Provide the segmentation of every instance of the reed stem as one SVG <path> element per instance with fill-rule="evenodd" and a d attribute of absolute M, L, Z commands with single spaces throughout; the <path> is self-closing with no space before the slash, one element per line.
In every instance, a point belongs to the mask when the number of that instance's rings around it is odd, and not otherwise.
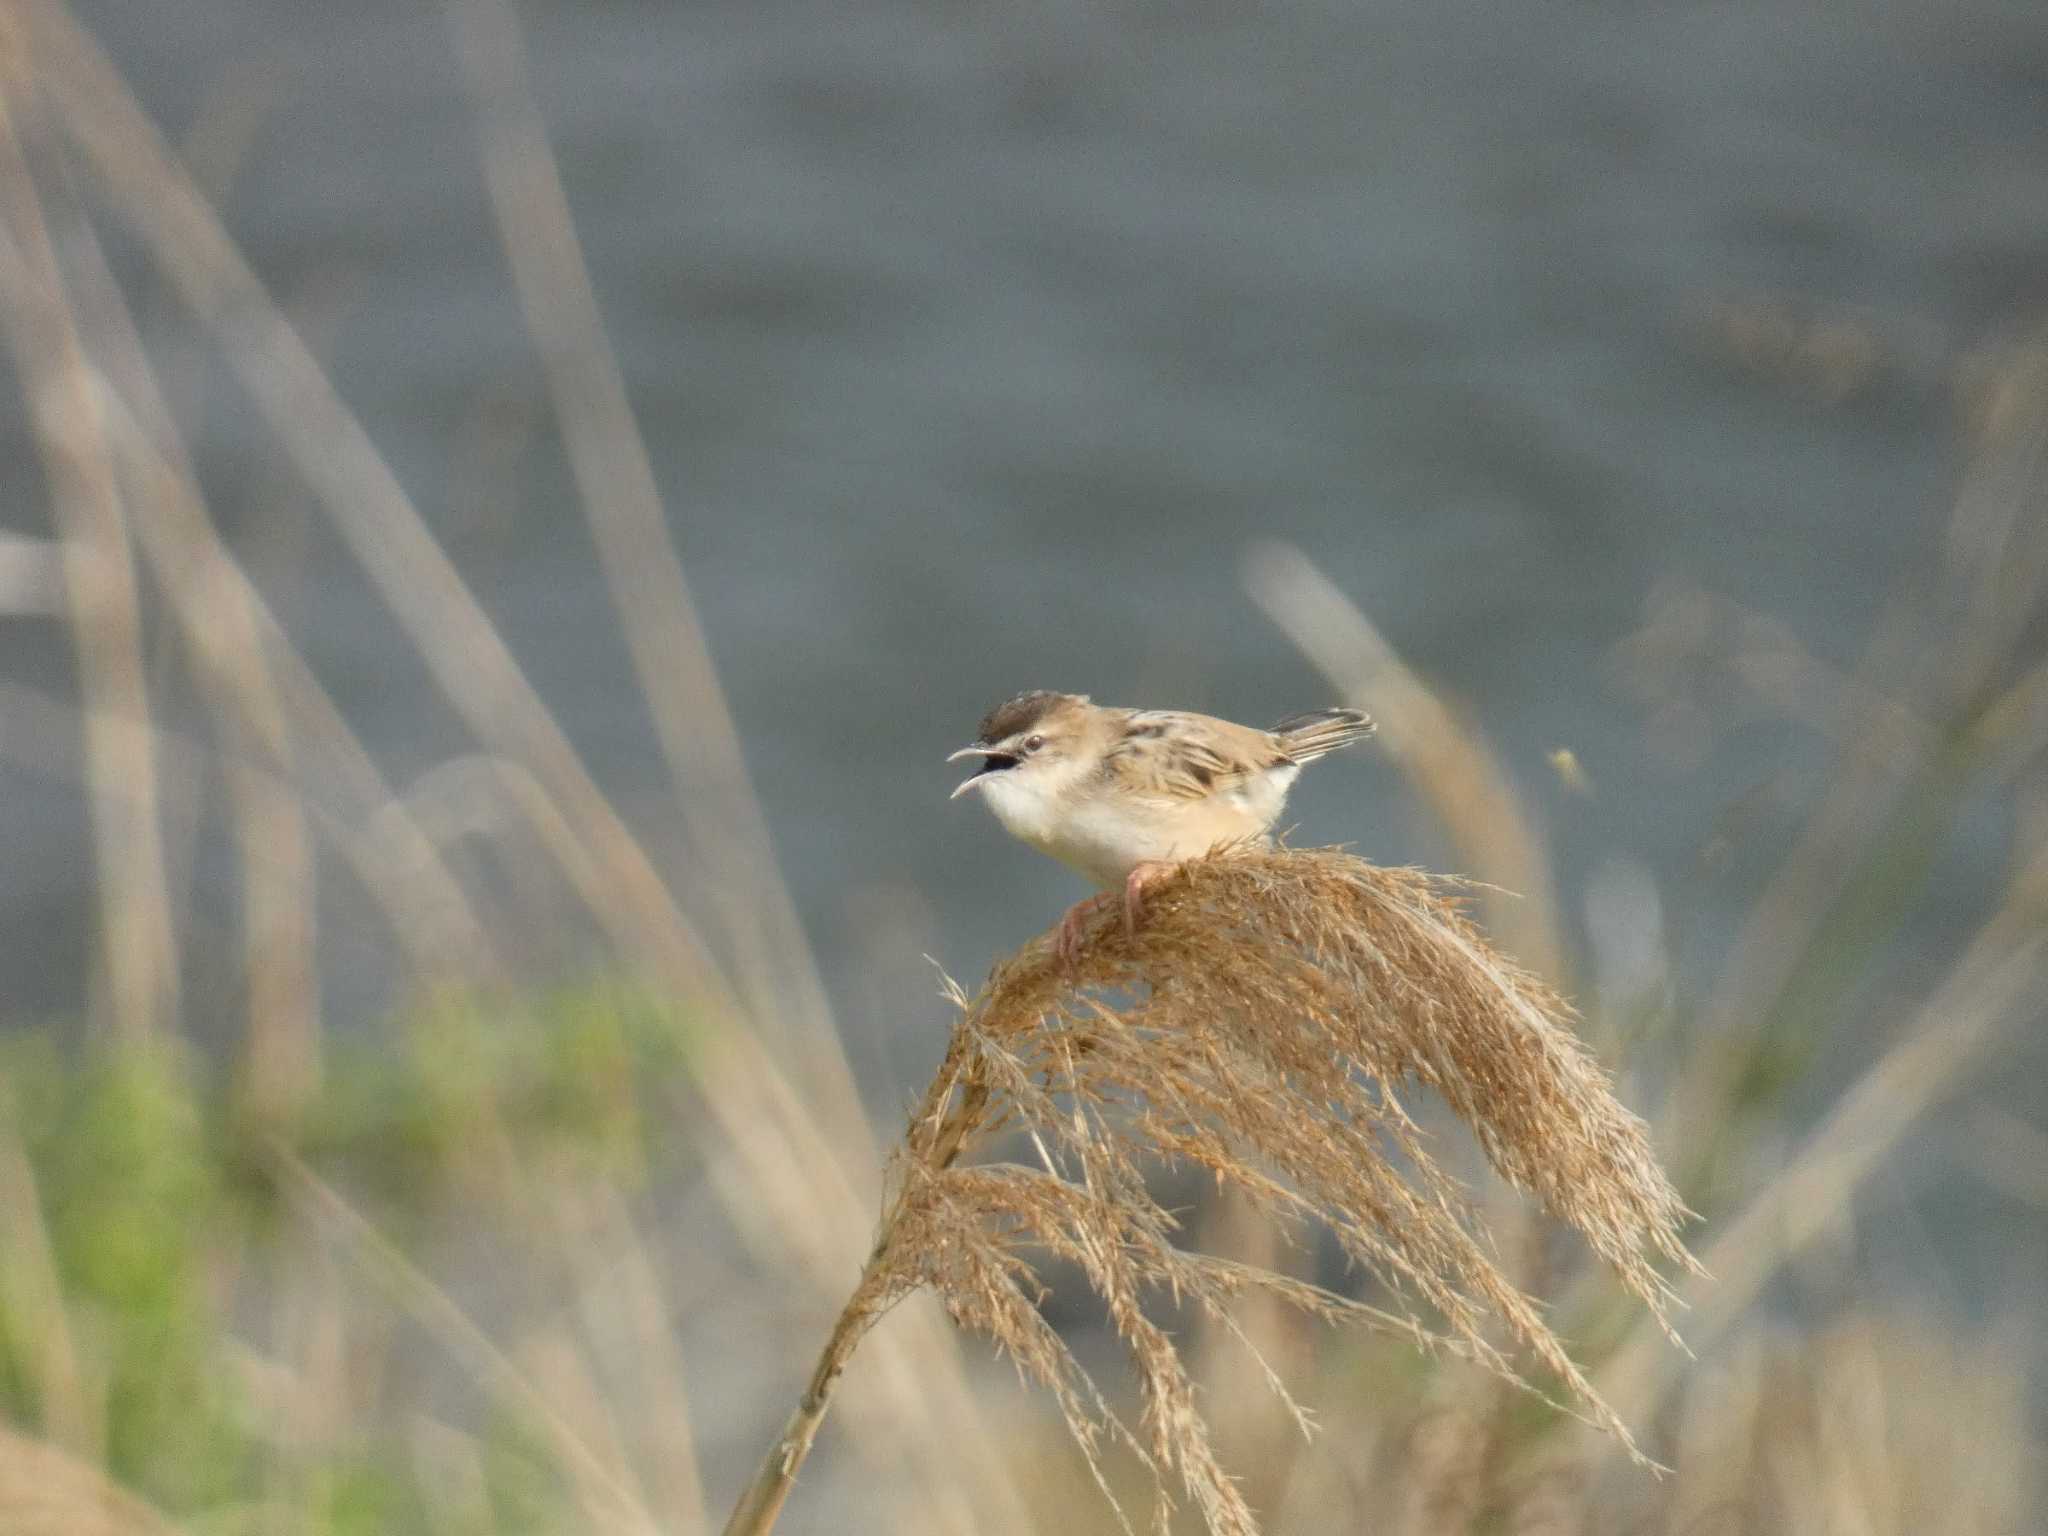
<path fill-rule="evenodd" d="M 783 1431 L 763 1459 L 724 1527 L 723 1536 L 768 1536 L 809 1454 L 849 1358 L 871 1324 L 886 1310 L 893 1249 L 908 1202 L 909 1180 L 907 1176 L 892 1200 L 856 1286 L 834 1324 L 804 1390 Z M 945 1106 L 935 1118 L 915 1117 L 904 1155 L 932 1175 L 946 1170 L 959 1158 L 981 1126 L 991 1098 L 987 1084 L 974 1074 L 958 1084 L 943 1068 L 926 1103 Z"/>
<path fill-rule="evenodd" d="M 878 1313 L 873 1283 L 884 1265 L 896 1224 L 893 1210 L 846 1306 L 842 1310 L 818 1358 L 803 1393 L 782 1432 L 763 1459 L 724 1527 L 723 1536 L 765 1536 L 772 1530 L 827 1413 L 838 1382 L 855 1348 Z"/>

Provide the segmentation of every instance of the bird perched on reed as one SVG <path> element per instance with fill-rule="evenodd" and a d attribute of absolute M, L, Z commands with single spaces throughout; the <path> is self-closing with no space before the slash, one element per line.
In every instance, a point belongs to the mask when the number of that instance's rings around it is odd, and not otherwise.
<path fill-rule="evenodd" d="M 953 797 L 977 789 L 1009 833 L 1083 874 L 1105 892 L 1072 906 L 1060 925 L 1057 946 L 1061 959 L 1072 965 L 1086 916 L 1121 890 L 1127 931 L 1134 928 L 1144 887 L 1183 861 L 1223 846 L 1264 841 L 1284 807 L 1286 795 L 1304 765 L 1372 733 L 1374 722 L 1360 710 L 1330 709 L 1292 717 L 1265 731 L 1197 713 L 1105 707 L 1082 695 L 1037 690 L 1018 695 L 989 712 L 980 722 L 976 741 L 948 758 L 980 757 L 980 766 L 952 792 Z"/>

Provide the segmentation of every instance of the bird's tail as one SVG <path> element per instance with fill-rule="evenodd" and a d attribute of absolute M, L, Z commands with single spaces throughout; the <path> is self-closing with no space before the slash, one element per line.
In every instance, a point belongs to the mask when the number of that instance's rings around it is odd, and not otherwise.
<path fill-rule="evenodd" d="M 1297 763 L 1308 763 L 1344 746 L 1373 734 L 1377 726 L 1370 716 L 1358 709 L 1328 709 L 1290 717 L 1272 727 L 1272 732 L 1289 759 Z"/>

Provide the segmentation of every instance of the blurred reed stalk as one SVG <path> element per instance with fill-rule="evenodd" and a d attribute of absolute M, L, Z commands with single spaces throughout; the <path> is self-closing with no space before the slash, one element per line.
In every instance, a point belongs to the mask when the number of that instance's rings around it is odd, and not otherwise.
<path fill-rule="evenodd" d="M 346 406 L 111 66 L 61 7 L 47 0 L 22 0 L 15 14 L 36 64 L 42 100 L 70 137 L 91 175 L 197 315 L 211 318 L 230 362 L 309 486 L 331 508 L 333 524 L 411 639 L 444 696 L 481 742 L 532 771 L 573 822 L 606 872 L 606 907 L 617 929 L 633 935 L 635 955 L 691 993 L 711 990 L 711 963 L 664 881 L 601 791 L 371 439 Z"/>
<path fill-rule="evenodd" d="M 1530 970 L 1557 985 L 1564 977 L 1564 945 L 1559 932 L 1555 884 L 1545 843 L 1506 771 L 1474 727 L 1464 720 L 1407 664 L 1368 616 L 1295 546 L 1263 542 L 1247 549 L 1242 562 L 1244 584 L 1255 603 L 1321 673 L 1343 702 L 1365 710 L 1379 723 L 1377 741 L 1449 838 L 1459 867 L 1477 881 L 1489 931 Z"/>
<path fill-rule="evenodd" d="M 1 308 L 50 489 L 81 694 L 85 701 L 85 752 L 101 916 L 99 944 L 111 1028 L 124 1043 L 138 1047 L 175 1030 L 179 989 L 143 663 L 140 603 L 128 532 L 95 385 L 17 127 L 16 103 L 30 88 L 25 56 L 0 32 L 0 226 L 9 232 L 28 281 L 10 287 Z"/>
<path fill-rule="evenodd" d="M 477 118 L 485 178 L 525 318 L 537 345 L 572 469 L 656 735 L 675 783 L 681 820 L 697 863 L 695 889 L 714 906 L 736 1007 L 749 1018 L 747 1051 L 775 1060 L 774 1078 L 799 1090 L 804 1101 L 791 1116 L 815 1144 L 855 1155 L 872 1146 L 872 1133 L 794 905 L 776 870 L 774 847 L 749 781 L 739 738 L 668 527 L 654 472 L 605 328 L 546 128 L 528 82 L 524 43 L 516 17 L 504 0 L 446 0 L 445 7 Z M 885 1382 L 897 1420 L 930 1427 L 971 1422 L 976 1413 L 948 1341 L 919 1329 L 891 1359 Z M 930 1499 L 985 1528 L 1023 1523 L 1022 1504 L 991 1456 L 977 1447 L 927 1492 Z M 811 1198 L 833 1218 L 822 1226 L 832 1241 L 852 1236 L 847 1214 L 866 1208 L 840 1174 Z M 728 1123 L 742 1147 L 760 1139 L 740 1117 Z M 813 1158 L 809 1178 L 818 1183 L 828 1160 Z M 726 1104 L 733 1096 L 713 1088 L 712 1101 Z"/>
<path fill-rule="evenodd" d="M 1885 611 L 1858 667 L 1838 670 L 1806 653 L 1787 626 L 1704 594 L 1666 595 L 1622 651 L 1628 672 L 1669 708 L 1673 666 L 1725 663 L 1749 707 L 1818 728 L 1840 758 L 1787 853 L 1746 915 L 1721 975 L 1693 1027 L 1698 1041 L 1659 1121 L 1690 1155 L 1693 1183 L 1708 1184 L 1739 1130 L 1743 1080 L 1776 1050 L 1820 1039 L 1859 990 L 1856 980 L 1909 909 L 1941 839 L 1958 817 L 2039 770 L 2048 739 L 2048 664 L 2014 653 L 2030 623 L 2038 623 L 2048 556 L 2048 341 L 2037 329 L 1977 367 L 1968 426 L 1969 455 L 1938 563 L 1915 567 Z M 1772 1280 L 1837 1231 L 1869 1176 L 1979 1069 L 2009 1053 L 2019 1028 L 2036 1018 L 2048 964 L 2048 839 L 2020 816 L 2006 888 L 1951 966 L 1929 977 L 1894 1038 L 1783 1163 L 1746 1179 L 1705 1253 L 1717 1283 L 1697 1290 L 1691 1336 L 1703 1350 L 1737 1328 Z M 1602 1365 L 1595 1379 L 1625 1413 L 1654 1413 L 1681 1385 L 1640 1327 Z M 1728 636 L 1727 655 L 1708 655 L 1715 634 Z"/>
<path fill-rule="evenodd" d="M 798 1043 L 828 1024 L 829 1010 L 788 891 L 775 876 L 774 848 L 751 788 L 736 728 L 696 612 L 619 364 L 611 348 L 544 123 L 529 88 L 523 37 L 506 0 L 444 0 L 475 111 L 485 176 L 524 315 L 536 343 L 580 496 L 659 744 L 674 780 L 678 811 L 696 861 L 696 886 L 718 902 L 722 940 L 742 997 L 778 1044 L 791 1051 L 799 1076 L 832 1073 L 813 1093 L 841 1129 L 865 1136 L 868 1130 L 841 1054 L 799 1051 Z"/>
<path fill-rule="evenodd" d="M 13 1536 L 177 1536 L 177 1528 L 142 1501 L 113 1483 L 96 1467 L 0 1425 L 0 1528 Z"/>
<path fill-rule="evenodd" d="M 2037 329 L 1981 366 L 1966 423 L 1967 460 L 1936 563 L 1914 567 L 1881 615 L 1859 665 L 1847 675 L 1826 673 L 1786 635 L 1772 634 L 1776 650 L 1755 643 L 1769 623 L 1744 614 L 1736 627 L 1748 643 L 1726 660 L 1748 693 L 1771 712 L 1818 725 L 1839 745 L 1836 766 L 1788 853 L 1747 913 L 1696 1027 L 1709 1048 L 1679 1085 L 1670 1113 L 1683 1143 L 1706 1165 L 1728 1126 L 1725 1107 L 1774 1035 L 1815 1008 L 1818 996 L 1848 996 L 1835 973 L 1848 930 L 1877 931 L 1916 884 L 1895 878 L 1895 868 L 1927 857 L 1962 808 L 2034 767 L 2048 739 L 2048 662 L 2016 663 L 2015 647 L 2039 616 L 2048 567 L 2048 339 Z M 1629 647 L 1638 660 L 1673 639 L 1654 624 Z"/>
<path fill-rule="evenodd" d="M 508 12 L 483 8 L 450 12 L 484 119 L 488 175 L 523 294 L 530 302 L 598 539 L 663 741 L 690 779 L 685 805 L 702 836 L 694 900 L 717 915 L 726 953 L 707 940 L 592 777 L 381 455 L 103 54 L 57 0 L 24 0 L 6 13 L 12 58 L 27 61 L 41 112 L 63 132 L 84 182 L 107 201 L 213 339 L 482 750 L 434 768 L 406 793 L 385 791 L 244 578 L 197 517 L 184 516 L 164 564 L 174 596 L 194 568 L 242 593 L 274 661 L 297 728 L 322 737 L 296 754 L 300 781 L 311 775 L 344 806 L 328 827 L 367 867 L 407 943 L 449 927 L 410 921 L 416 896 L 402 863 L 416 859 L 429 878 L 444 865 L 436 840 L 507 825 L 530 829 L 608 935 L 620 959 L 702 1010 L 710 1045 L 694 1057 L 703 1108 L 729 1154 L 715 1183 L 742 1235 L 772 1269 L 824 1295 L 866 1238 L 860 1213 L 872 1208 L 870 1133 L 748 787 L 733 734 L 644 465 L 539 125 L 526 102 Z M 883 1433 L 884 1422 L 957 1426 L 976 1417 L 951 1337 L 930 1323 L 893 1336 L 874 1381 L 891 1405 L 863 1442 L 888 1463 L 900 1461 L 900 1436 Z M 1024 1529 L 1023 1503 L 985 1437 L 967 1436 L 968 1454 L 914 1459 L 910 1479 L 930 1506 L 991 1530 Z M 187 508 L 175 455 L 152 445 L 151 412 L 106 399 L 144 484 Z M 535 285 L 557 281 L 583 295 L 560 313 Z M 474 933 L 459 886 L 438 910 Z M 330 773 L 323 744 L 338 741 L 343 773 Z M 423 974 L 436 974 L 431 946 L 418 956 Z M 244 685 L 237 707 L 262 709 Z"/>
<path fill-rule="evenodd" d="M 931 1290 L 960 1325 L 991 1340 L 1028 1379 L 1050 1390 L 1105 1496 L 1104 1446 L 1119 1444 L 1149 1473 L 1163 1522 L 1175 1482 L 1216 1536 L 1250 1536 L 1259 1527 L 1237 1484 L 1219 1464 L 1175 1340 L 1146 1310 L 1161 1295 L 1228 1327 L 1238 1298 L 1260 1292 L 1322 1321 L 1394 1328 L 1523 1385 L 1525 1360 L 1562 1389 L 1565 1410 L 1605 1430 L 1642 1461 L 1628 1430 L 1579 1371 L 1533 1301 L 1499 1270 L 1477 1209 L 1437 1160 L 1398 1095 L 1414 1084 L 1433 1088 L 1470 1128 L 1495 1171 L 1574 1228 L 1668 1332 L 1668 1290 L 1656 1263 L 1697 1270 L 1676 1234 L 1686 1212 L 1656 1163 L 1645 1126 L 1614 1099 L 1606 1077 L 1573 1034 L 1568 1006 L 1482 940 L 1439 882 L 1331 850 L 1233 850 L 1189 863 L 1155 891 L 1133 935 L 1112 916 L 1097 922 L 1070 977 L 1042 939 L 1000 963 L 978 995 L 953 992 L 959 1011 L 946 1052 L 894 1159 L 891 1202 L 860 1280 L 830 1333 L 796 1408 L 727 1522 L 726 1536 L 760 1536 L 774 1527 L 854 1348 L 880 1315 L 911 1292 Z M 1159 1164 L 1197 1168 L 1292 1237 L 1317 1226 L 1412 1310 L 1396 1317 L 1276 1272 L 1178 1247 L 1178 1221 L 1147 1189 L 1147 1171 Z M 1141 1385 L 1136 1425 L 1120 1418 L 1040 1311 L 1045 1256 L 1077 1267 L 1106 1310 Z M 1037 1164 L 966 1161 L 1002 1132 L 1028 1144 Z M 1308 1423 L 1268 1365 L 1265 1378 L 1305 1432 Z"/>
<path fill-rule="evenodd" d="M 128 503 L 147 511 L 134 519 L 138 543 L 182 640 L 227 749 L 221 753 L 240 857 L 247 1026 L 240 1060 L 242 1105 L 255 1118 L 273 1125 L 291 1122 L 314 1091 L 320 1064 L 320 1004 L 315 962 L 315 855 L 303 799 L 294 787 L 293 729 L 265 630 L 263 606 L 219 542 L 175 421 L 94 231 L 74 206 L 59 204 L 60 225 L 83 334 L 107 380 L 101 392 L 110 447 Z M 449 960 L 465 953 L 451 944 Z"/>
<path fill-rule="evenodd" d="M 1755 1056 L 1860 865 L 1872 862 L 1872 826 L 1887 814 L 1912 815 L 1911 780 L 1947 758 L 1934 777 L 1948 795 L 2001 787 L 2048 746 L 2048 665 L 2036 664 L 1993 693 L 1952 738 L 1934 726 L 1926 680 L 1982 676 L 1985 633 L 2011 634 L 2013 606 L 2035 601 L 2041 574 L 2040 532 L 2017 513 L 2044 495 L 2039 448 L 2048 429 L 2048 350 L 2037 341 L 2020 348 L 1991 379 L 1991 400 L 1951 531 L 1943 604 L 1968 614 L 1956 652 L 1909 648 L 1915 618 L 1894 610 L 1862 676 L 1831 672 L 1802 652 L 1757 650 L 1760 641 L 1790 647 L 1790 635 L 1749 614 L 1732 619 L 1749 646 L 1732 660 L 1755 689 L 1775 689 L 1786 707 L 1841 738 L 1846 763 L 1754 909 L 1697 1031 L 1702 1044 L 1677 1066 L 1672 1102 L 1658 1122 L 1668 1144 L 1687 1148 L 1694 1164 Z M 1684 1285 L 1690 1344 L 1704 1352 L 1741 1323 L 1769 1283 L 1835 1227 L 1872 1171 L 2019 1028 L 2041 983 L 2048 843 L 2022 839 L 2006 899 L 1903 1030 L 1784 1164 L 1759 1176 L 1733 1211 L 1719 1212 L 1701 1276 Z M 1348 699 L 1380 716 L 1389 750 L 1464 853 L 1490 857 L 1477 872 L 1512 889 L 1550 892 L 1547 866 L 1504 774 L 1402 663 L 1366 617 L 1296 549 L 1262 545 L 1247 555 L 1246 581 L 1255 598 Z M 1680 1358 L 1663 1349 L 1658 1327 L 1645 1319 L 1628 1331 L 1592 1374 L 1600 1393 L 1632 1422 L 1653 1417 L 1681 1386 Z M 1595 1313 L 1601 1277 L 1588 1273 L 1561 1291 L 1557 1314 L 1575 1320 Z M 2017 569 L 2001 581 L 1984 541 L 2019 543 Z M 1430 724 L 1419 760 L 1390 728 L 1399 719 Z M 1528 919 L 1553 932 L 1540 894 Z M 1505 1470 L 1497 1457 L 1475 1476 L 1496 1480 Z"/>
<path fill-rule="evenodd" d="M 866 1225 L 874 1157 L 838 1042 L 795 934 L 501 0 L 448 0 L 491 195 L 662 749 L 672 761 L 693 860 L 672 887 L 579 762 L 470 591 L 242 252 L 96 48 L 53 0 L 0 9 L 0 304 L 49 474 L 57 538 L 0 543 L 0 602 L 70 620 L 79 658 L 81 707 L 0 685 L 0 751 L 87 786 L 106 959 L 102 995 L 118 1040 L 160 1040 L 177 1021 L 167 857 L 158 823 L 224 772 L 244 891 L 248 1103 L 288 1121 L 323 1045 L 310 980 L 316 833 L 385 913 L 405 967 L 430 989 L 443 979 L 502 978 L 517 948 L 464 885 L 450 845 L 478 834 L 531 838 L 617 955 L 684 1003 L 691 1039 L 676 1080 L 660 1076 L 604 1098 L 605 1123 L 659 1121 L 700 1160 L 699 1172 L 786 1310 L 831 1314 L 859 1269 L 783 1439 L 733 1518 L 765 1530 L 786 1497 L 834 1394 L 872 1485 L 902 1489 L 901 1529 L 1023 1531 L 1029 1439 L 980 1429 L 954 1343 L 921 1311 L 876 1337 L 841 1390 L 852 1351 L 899 1296 L 923 1289 L 1055 1392 L 1104 1483 L 1120 1470 L 1095 1458 L 1108 1445 L 1161 1484 L 1177 1475 L 1213 1528 L 1243 1531 L 1238 1502 L 1192 1408 L 1197 1378 L 1141 1303 L 1176 1294 L 1195 1304 L 1202 1347 L 1264 1344 L 1271 1310 L 1432 1337 L 1277 1272 L 1297 1227 L 1331 1221 L 1390 1285 L 1445 1319 L 1444 1349 L 1508 1375 L 1514 1347 L 1564 1384 L 1584 1418 L 1674 1424 L 1683 1493 L 1660 1525 L 1683 1532 L 1766 1484 L 1810 1519 L 1878 1530 L 2007 1530 L 2034 1460 L 2015 1362 L 2026 1338 L 1850 1324 L 1769 1359 L 1740 1330 L 1760 1291 L 1840 1228 L 1885 1155 L 2039 1011 L 2048 910 L 2040 825 L 2021 818 L 2011 889 L 1952 969 L 1905 1003 L 1903 1031 L 1783 1164 L 1747 1149 L 1739 1195 L 1706 1250 L 1720 1283 L 1679 1282 L 1698 1306 L 1688 1333 L 1736 1354 L 1735 1402 L 1681 1376 L 1652 1290 L 1652 1315 L 1620 1326 L 1613 1288 L 1596 1270 L 1564 1290 L 1552 1317 L 1583 1345 L 1583 1371 L 1516 1331 L 1539 1281 L 1532 1202 L 1438 1198 L 1389 1083 L 1415 1040 L 1445 1044 L 1397 1008 L 1396 1044 L 1327 1019 L 1372 991 L 1345 967 L 1382 975 L 1435 1028 L 1492 999 L 1521 998 L 1483 1034 L 1497 1048 L 1535 1041 L 1534 1081 L 1557 1080 L 1546 1160 L 1583 1083 L 1552 997 L 1491 959 L 1434 891 L 1398 873 L 1327 866 L 1373 943 L 1300 909 L 1275 939 L 1275 886 L 1231 895 L 1228 878 L 1191 869 L 1155 931 L 1098 937 L 1076 991 L 1027 949 L 966 1000 L 939 1076 L 895 1158 L 879 1243 Z M 207 1365 L 249 1388 L 264 1501 L 236 1511 L 124 1452 L 105 1299 L 78 1286 L 76 1200 L 106 1202 L 163 1160 L 146 1137 L 108 1181 L 39 1187 L 21 1125 L 0 1125 L 0 1304 L 24 1349 L 11 1357 L 34 1425 L 50 1444 L 0 1432 L 0 1526 L 88 1533 L 166 1527 L 88 1464 L 101 1463 L 209 1527 L 255 1521 L 270 1529 L 338 1530 L 332 1480 L 355 1444 L 388 1424 L 375 1380 L 402 1315 L 485 1390 L 596 1529 L 704 1529 L 665 1255 L 629 1212 L 621 1183 L 577 1176 L 495 1093 L 480 1054 L 457 1062 L 454 1170 L 434 1189 L 498 1246 L 509 1289 L 546 1301 L 490 1320 L 499 1344 L 433 1275 L 292 1153 L 273 1160 L 291 1227 L 265 1343 L 249 1325 L 255 1242 L 208 1231 Z M 1842 977 L 1842 939 L 1877 954 L 1916 885 L 1899 876 L 1958 809 L 2038 770 L 2048 740 L 2048 667 L 2018 653 L 2039 623 L 2048 358 L 2038 335 L 1992 359 L 1931 608 L 1933 628 L 1900 610 L 1871 648 L 1866 678 L 1757 648 L 1757 624 L 1729 661 L 1843 748 L 1843 767 L 1740 943 L 1701 1032 L 1703 1046 L 1671 1064 L 1677 1087 L 1660 1139 L 1693 1155 L 1738 1121 L 1740 1078 L 1787 1021 L 1812 1032 L 1870 1000 Z M 476 745 L 403 785 L 391 784 L 215 531 L 174 418 L 94 236 L 70 173 L 128 225 L 217 342 L 449 697 Z M 1543 843 L 1502 764 L 1298 554 L 1267 550 L 1247 568 L 1254 593 L 1339 686 L 1389 722 L 1386 744 L 1451 836 L 1459 867 L 1522 898 L 1475 893 L 1503 946 L 1563 986 L 1559 915 Z M 1474 1524 L 1595 1530 L 1560 1479 L 1511 1500 L 1513 1463 L 1558 1435 L 1514 1437 L 1500 1412 L 1452 1399 L 1417 1427 L 1401 1424 L 1405 1394 L 1346 1397 L 1322 1456 L 1280 1495 L 1303 1529 L 1329 1529 L 1315 1494 L 1349 1480 L 1355 1507 L 1437 1535 Z M 1145 1394 L 1127 1430 L 1046 1326 L 1036 1306 L 1049 1256 L 1099 1291 L 1130 1348 Z M 1265 1226 L 1254 1267 L 1177 1248 L 1137 1174 L 1162 1158 L 1219 1169 L 1225 1202 Z M 447 1530 L 529 1528 L 490 1506 L 483 1441 L 411 1409 L 416 1479 Z M 154 598 L 192 664 L 214 737 L 154 727 L 140 611 Z M 1251 1125 L 1231 1119 L 1298 1091 L 1284 1052 L 1380 1051 L 1346 1088 L 1346 1127 L 1297 1106 Z M 1462 1108 L 1498 1167 L 1514 1150 L 1483 1113 L 1518 1073 L 1415 1049 L 1407 1075 L 1484 1101 Z M 1190 986 L 1200 953 L 1145 948 L 1249 902 L 1230 952 L 1272 964 Z M 1413 969 L 1476 974 L 1479 1000 L 1444 1005 Z M 350 1310 L 344 1256 L 372 1281 L 374 1306 Z M 1557 1209 L 1542 1164 L 1502 1170 Z M 1339 1138 L 1336 1173 L 1287 1135 Z M 1292 1026 L 1265 1026 L 1275 996 L 1301 990 Z M 1889 1456 L 1902 1426 L 1938 1452 Z M 1387 1149 L 1406 1167 L 1406 1187 L 1382 1188 Z M 1409 1460 L 1375 1483 L 1367 1451 Z M 1001 1157 L 1006 1133 L 1036 1166 L 974 1160 Z"/>

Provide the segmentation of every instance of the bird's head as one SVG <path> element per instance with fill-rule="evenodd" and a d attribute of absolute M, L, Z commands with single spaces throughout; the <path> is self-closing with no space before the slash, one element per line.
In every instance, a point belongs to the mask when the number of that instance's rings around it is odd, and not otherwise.
<path fill-rule="evenodd" d="M 952 798 L 979 788 L 1000 816 L 1011 806 L 1044 799 L 1056 793 L 1086 768 L 1086 755 L 1091 738 L 1090 721 L 1096 711 L 1086 696 L 1035 690 L 1015 696 L 983 716 L 974 743 L 951 754 L 948 759 L 980 758 L 979 767 L 952 791 Z"/>

